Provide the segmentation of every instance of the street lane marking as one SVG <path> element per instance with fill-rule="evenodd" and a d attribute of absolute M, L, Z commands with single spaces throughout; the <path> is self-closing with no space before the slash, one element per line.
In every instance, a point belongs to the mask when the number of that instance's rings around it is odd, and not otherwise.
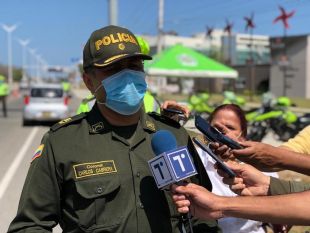
<path fill-rule="evenodd" d="M 1 200 L 3 196 L 15 173 L 23 159 L 23 158 L 25 155 L 33 140 L 39 129 L 39 127 L 34 127 L 30 133 L 27 139 L 17 154 L 17 155 L 11 164 L 11 165 L 6 173 L 2 179 L 0 185 L 0 198 Z"/>

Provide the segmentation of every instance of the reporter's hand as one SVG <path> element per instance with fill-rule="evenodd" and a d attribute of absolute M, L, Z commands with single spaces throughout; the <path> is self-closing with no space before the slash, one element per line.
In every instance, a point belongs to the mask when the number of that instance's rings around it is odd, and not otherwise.
<path fill-rule="evenodd" d="M 186 118 L 188 118 L 190 114 L 190 110 L 189 109 L 186 105 L 182 105 L 173 100 L 166 100 L 161 106 L 161 111 L 162 113 L 163 109 L 170 108 L 172 108 L 182 111 Z"/>
<path fill-rule="evenodd" d="M 232 152 L 231 152 L 232 150 L 227 146 L 216 142 L 212 142 L 211 144 L 210 142 L 210 147 L 215 154 L 220 157 L 225 161 L 231 160 L 235 160 L 235 158 Z"/>
<path fill-rule="evenodd" d="M 235 157 L 239 160 L 252 165 L 260 170 L 268 172 L 274 171 L 278 171 L 279 169 L 277 165 L 278 165 L 279 161 L 280 161 L 279 156 L 281 156 L 282 149 L 277 148 L 270 145 L 258 142 L 248 141 L 244 141 L 246 142 L 240 142 L 242 146 L 246 147 L 243 149 L 235 149 L 231 151 L 234 157 Z"/>
<path fill-rule="evenodd" d="M 218 219 L 223 217 L 223 213 L 219 209 L 224 198 L 211 193 L 203 187 L 192 183 L 182 186 L 172 185 L 171 189 L 172 197 L 179 213 L 187 213 L 190 211 L 192 215 L 198 218 L 207 219 Z"/>
<path fill-rule="evenodd" d="M 225 164 L 230 168 L 236 173 L 237 177 L 233 178 L 229 178 L 226 173 L 219 169 L 217 171 L 220 176 L 224 177 L 223 180 L 224 183 L 230 185 L 230 189 L 234 192 L 239 195 L 246 196 L 256 196 L 260 195 L 260 196 L 264 195 L 264 196 L 268 195 L 268 191 L 270 183 L 270 177 L 264 174 L 252 166 L 247 164 L 241 164 L 234 162 L 229 161 Z"/>

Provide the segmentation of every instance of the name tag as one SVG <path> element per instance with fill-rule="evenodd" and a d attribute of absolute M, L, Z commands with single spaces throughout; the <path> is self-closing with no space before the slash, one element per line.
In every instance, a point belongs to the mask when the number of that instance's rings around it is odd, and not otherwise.
<path fill-rule="evenodd" d="M 116 173 L 117 171 L 114 161 L 115 160 L 106 160 L 108 161 L 104 161 L 89 163 L 78 164 L 73 166 L 74 172 L 77 179 L 90 176 L 100 175 L 112 173 Z"/>

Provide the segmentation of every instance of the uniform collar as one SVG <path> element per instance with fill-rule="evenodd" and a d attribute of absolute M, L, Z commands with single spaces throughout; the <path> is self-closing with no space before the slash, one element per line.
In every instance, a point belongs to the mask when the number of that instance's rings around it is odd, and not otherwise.
<path fill-rule="evenodd" d="M 87 120 L 90 134 L 96 134 L 109 131 L 111 130 L 111 126 L 108 122 L 102 115 L 96 103 L 95 104 L 87 116 Z"/>
<path fill-rule="evenodd" d="M 89 130 L 90 135 L 91 134 L 97 134 L 105 132 L 111 131 L 112 126 L 110 124 L 102 115 L 96 103 L 94 106 L 88 114 L 87 118 Z M 153 133 L 157 131 L 156 126 L 153 119 L 147 114 L 142 111 L 141 110 L 140 119 L 140 124 L 144 130 Z"/>

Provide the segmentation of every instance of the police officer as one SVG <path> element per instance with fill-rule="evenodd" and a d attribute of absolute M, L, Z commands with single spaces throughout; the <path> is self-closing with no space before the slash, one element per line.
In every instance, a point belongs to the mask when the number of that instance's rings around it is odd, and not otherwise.
<path fill-rule="evenodd" d="M 144 104 L 144 109 L 146 113 L 151 112 L 155 112 L 159 113 L 160 111 L 160 104 L 159 102 L 149 90 L 147 90 L 144 96 L 143 102 Z M 91 110 L 92 106 L 94 105 L 94 101 L 95 97 L 91 94 L 89 94 L 86 98 L 82 99 L 81 103 L 80 104 L 76 113 L 78 114 L 83 112 L 87 112 Z M 148 42 L 140 36 L 136 36 L 137 41 L 143 54 L 149 55 L 150 49 Z"/>
<path fill-rule="evenodd" d="M 7 83 L 5 81 L 5 77 L 2 75 L 0 75 L 0 101 L 2 102 L 2 106 L 3 116 L 6 117 L 7 117 L 7 112 L 6 99 L 9 94 L 9 87 Z"/>
<path fill-rule="evenodd" d="M 147 88 L 143 66 L 143 60 L 152 58 L 142 53 L 135 37 L 130 31 L 124 28 L 115 26 L 107 26 L 92 33 L 84 48 L 83 55 L 83 66 L 84 70 L 83 79 L 87 87 L 96 98 L 96 103 L 90 112 L 81 114 L 62 121 L 51 127 L 50 131 L 44 135 L 41 144 L 35 153 L 25 182 L 17 214 L 9 228 L 9 232 L 51 232 L 58 222 L 65 233 L 82 232 L 162 232 L 180 232 L 184 229 L 189 229 L 188 223 L 177 212 L 174 206 L 169 192 L 158 190 L 150 171 L 147 161 L 155 156 L 151 148 L 151 135 L 162 128 L 174 133 L 179 145 L 187 145 L 199 174 L 190 180 L 211 189 L 211 183 L 185 129 L 181 127 L 174 121 L 156 114 L 147 114 L 142 111 L 143 96 Z M 193 224 L 195 232 L 219 232 L 216 222 L 194 219 Z"/>

